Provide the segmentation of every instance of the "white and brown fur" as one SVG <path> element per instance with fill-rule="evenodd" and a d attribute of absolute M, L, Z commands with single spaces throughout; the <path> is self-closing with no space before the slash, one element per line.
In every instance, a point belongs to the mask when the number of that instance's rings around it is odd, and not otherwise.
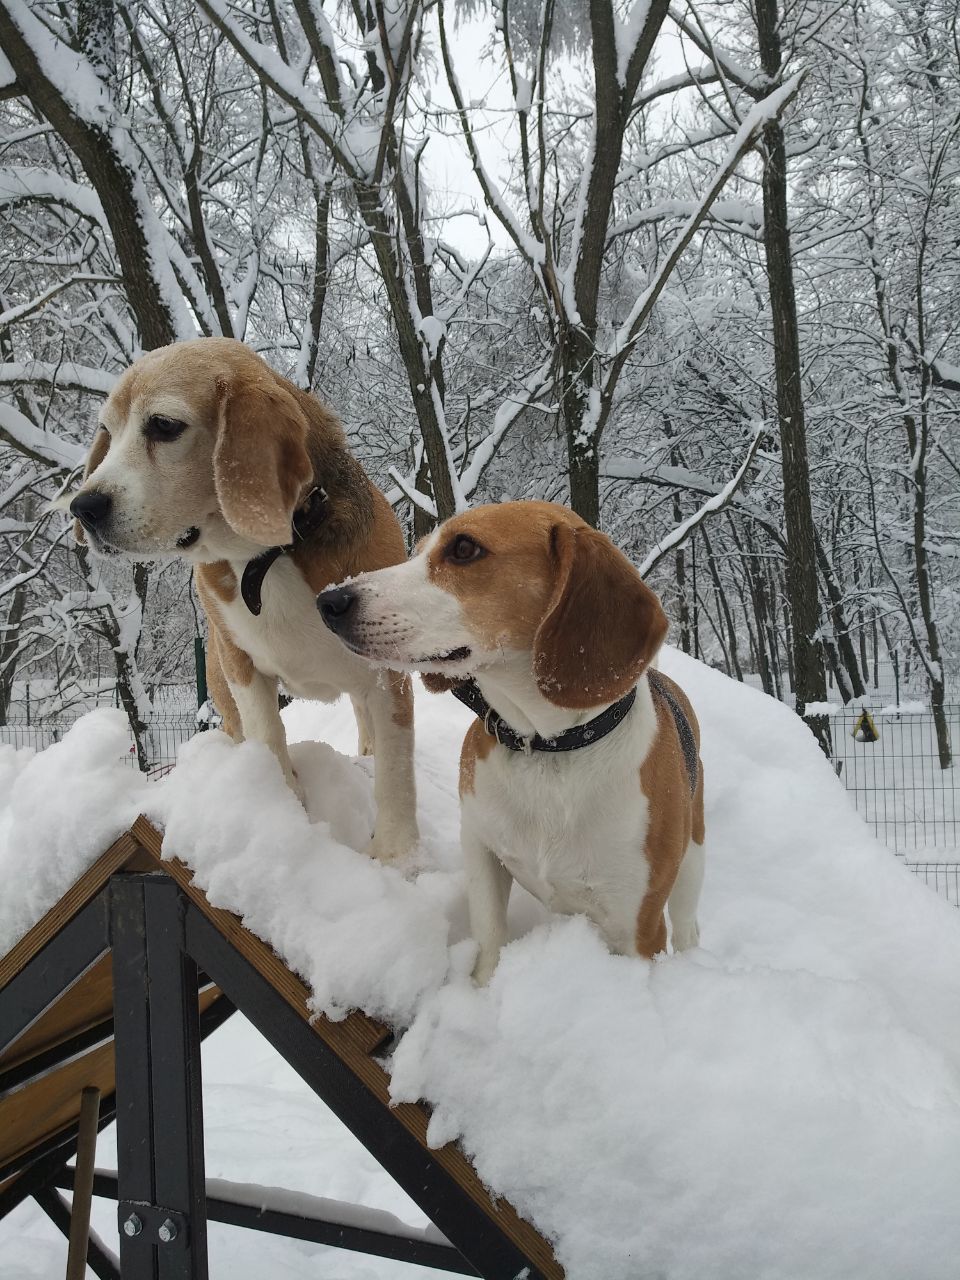
<path fill-rule="evenodd" d="M 195 566 L 196 586 L 208 618 L 207 678 L 210 691 L 231 737 L 264 742 L 275 754 L 291 786 L 299 792 L 278 708 L 278 680 L 293 695 L 329 702 L 348 692 L 357 714 L 362 752 L 375 754 L 376 827 L 370 851 L 385 860 L 402 856 L 418 841 L 413 768 L 413 704 L 409 676 L 375 669 L 344 649 L 323 625 L 315 605 L 316 594 L 333 581 L 404 560 L 404 537 L 389 505 L 349 451 L 341 425 L 326 407 L 272 370 L 242 343 L 210 337 L 151 351 L 123 373 L 104 405 L 79 494 L 101 492 L 113 500 L 108 521 L 87 533 L 77 524 L 77 536 L 102 554 L 119 554 L 136 560 L 181 556 Z M 240 596 L 239 584 L 246 563 L 266 548 L 293 542 L 292 514 L 318 484 L 328 495 L 322 526 L 269 569 L 262 586 L 262 612 L 254 617 Z M 146 425 L 155 414 L 185 424 L 185 431 L 173 441 L 150 439 Z M 200 534 L 188 548 L 178 545 L 193 528 Z"/>
<path fill-rule="evenodd" d="M 483 983 L 491 976 L 507 936 L 506 909 L 513 879 L 557 912 L 587 914 L 615 952 L 651 957 L 668 946 L 664 911 L 668 908 L 675 950 L 698 944 L 697 908 L 703 873 L 703 777 L 699 759 L 692 789 L 674 714 L 652 689 L 646 673 L 667 631 L 666 619 L 657 598 L 614 544 L 567 509 L 550 503 L 524 502 L 481 507 L 454 517 L 427 538 L 409 563 L 363 576 L 346 587 L 356 601 L 337 623 L 338 633 L 353 650 L 372 661 L 419 672 L 433 689 L 473 676 L 487 702 L 520 734 L 549 737 L 590 720 L 636 685 L 636 703 L 614 731 L 591 746 L 566 754 L 517 753 L 500 745 L 476 719 L 463 742 L 460 769 L 462 831 L 472 932 L 480 948 L 474 976 Z M 680 704 L 699 744 L 699 728 L 687 698 L 676 685 L 659 675 Z"/>

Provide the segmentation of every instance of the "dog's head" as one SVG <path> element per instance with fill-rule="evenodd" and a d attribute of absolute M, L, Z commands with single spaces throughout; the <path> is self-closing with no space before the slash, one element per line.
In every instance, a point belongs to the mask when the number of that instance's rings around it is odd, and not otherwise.
<path fill-rule="evenodd" d="M 518 502 L 480 507 L 451 518 L 426 538 L 408 563 L 366 574 L 321 594 L 317 602 L 325 621 L 352 650 L 376 664 L 426 673 L 425 682 L 435 689 L 507 663 L 525 664 L 541 695 L 556 706 L 581 710 L 616 700 L 635 684 L 663 641 L 668 624 L 658 600 L 623 554 L 607 538 L 563 506 L 541 502 Z"/>
<path fill-rule="evenodd" d="M 249 556 L 262 548 L 292 541 L 292 515 L 315 483 L 312 459 L 318 449 L 343 447 L 343 433 L 338 423 L 318 402 L 272 371 L 252 350 L 234 340 L 209 338 L 172 345 L 143 355 L 121 376 L 103 407 L 79 491 L 69 500 L 78 540 L 103 553 L 146 559 L 179 554 L 196 561 Z"/>

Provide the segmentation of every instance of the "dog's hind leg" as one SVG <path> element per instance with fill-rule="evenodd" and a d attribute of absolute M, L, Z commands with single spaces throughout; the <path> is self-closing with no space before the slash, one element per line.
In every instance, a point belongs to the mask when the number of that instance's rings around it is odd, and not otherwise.
<path fill-rule="evenodd" d="M 374 734 L 371 720 L 364 702 L 359 698 L 351 695 L 351 700 L 358 726 L 358 756 L 374 756 Z"/>
<path fill-rule="evenodd" d="M 697 911 L 704 873 L 704 845 L 691 841 L 682 860 L 668 900 L 668 911 L 670 919 L 672 944 L 675 953 L 698 946 L 700 938 Z"/>
<path fill-rule="evenodd" d="M 219 632 L 210 618 L 205 661 L 208 693 L 223 721 L 223 730 L 236 742 L 243 741 L 244 736 L 241 718 L 224 671 L 221 659 Z"/>

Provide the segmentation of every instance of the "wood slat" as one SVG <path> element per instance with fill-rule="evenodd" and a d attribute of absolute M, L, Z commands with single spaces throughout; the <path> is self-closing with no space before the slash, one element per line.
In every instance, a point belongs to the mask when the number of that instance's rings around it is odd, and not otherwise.
<path fill-rule="evenodd" d="M 193 872 L 177 859 L 161 860 L 162 834 L 142 815 L 135 822 L 130 833 L 162 866 L 217 929 L 280 994 L 293 1009 L 365 1085 L 371 1094 L 411 1133 L 416 1140 L 515 1245 L 529 1257 L 549 1280 L 563 1280 L 564 1274 L 546 1240 L 501 1196 L 494 1200 L 461 1150 L 453 1144 L 431 1149 L 427 1141 L 428 1111 L 420 1104 L 403 1103 L 391 1106 L 388 1074 L 370 1055 L 390 1033 L 387 1028 L 358 1011 L 337 1022 L 313 1014 L 308 1006 L 309 989 L 283 963 L 266 943 L 246 929 L 235 914 L 211 906 L 202 891 L 193 885 Z"/>
<path fill-rule="evenodd" d="M 0 988 L 4 987 L 63 927 L 84 906 L 90 901 L 115 871 L 130 863 L 129 870 L 143 870 L 144 866 L 131 863 L 138 853 L 138 844 L 131 832 L 125 832 L 99 857 L 50 910 L 0 961 Z"/>
<path fill-rule="evenodd" d="M 0 1070 L 7 1070 L 113 1017 L 112 962 L 108 952 L 69 989 L 69 999 L 60 999 L 54 1004 L 0 1056 Z"/>

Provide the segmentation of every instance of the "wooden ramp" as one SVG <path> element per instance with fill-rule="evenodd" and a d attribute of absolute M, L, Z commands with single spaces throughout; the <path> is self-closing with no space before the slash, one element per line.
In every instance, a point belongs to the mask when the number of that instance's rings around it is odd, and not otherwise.
<path fill-rule="evenodd" d="M 0 963 L 0 1218 L 31 1195 L 67 1234 L 71 1226 L 71 1204 L 57 1189 L 73 1186 L 83 1088 L 95 1087 L 100 1095 L 99 1127 L 117 1118 L 118 1171 L 93 1176 L 93 1192 L 119 1200 L 120 1263 L 92 1236 L 86 1262 L 98 1277 L 128 1280 L 207 1280 L 206 1222 L 211 1219 L 493 1280 L 563 1280 L 549 1244 L 503 1199 L 494 1200 L 457 1146 L 430 1149 L 425 1141 L 429 1114 L 422 1105 L 389 1106 L 389 1077 L 377 1058 L 392 1037 L 388 1029 L 357 1011 L 340 1022 L 310 1016 L 307 987 L 234 914 L 211 907 L 183 863 L 160 859 L 161 834 L 140 817 Z M 438 1231 L 398 1233 L 391 1216 L 300 1197 L 270 1205 L 230 1184 L 207 1185 L 204 1175 L 200 1041 L 236 1009 L 240 1009 L 431 1219 Z"/>

